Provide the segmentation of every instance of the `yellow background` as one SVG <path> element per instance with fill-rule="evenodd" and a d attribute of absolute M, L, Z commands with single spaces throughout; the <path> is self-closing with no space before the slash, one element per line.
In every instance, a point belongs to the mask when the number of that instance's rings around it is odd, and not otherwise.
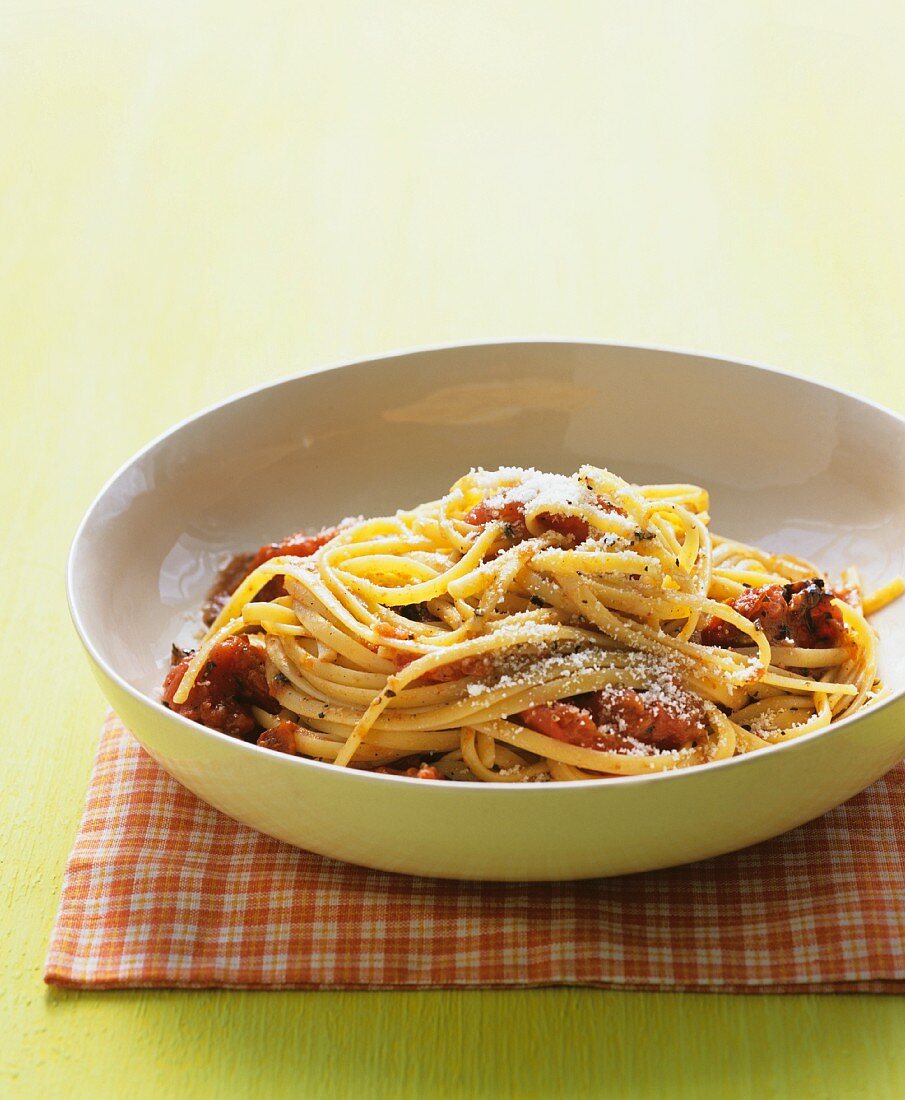
<path fill-rule="evenodd" d="M 2 718 L 0 1079 L 11 1096 L 189 1095 L 758 1097 L 905 1096 L 905 1006 L 900 998 L 649 995 L 581 990 L 394 994 L 46 993 L 40 978 L 66 854 L 77 825 L 104 707 L 65 614 L 63 572 L 67 541 L 99 484 L 140 445 L 181 417 L 240 388 L 324 362 L 416 344 L 494 336 L 553 335 L 665 343 L 769 362 L 905 409 L 902 357 L 905 310 L 905 10 L 899 2 L 535 3 L 531 2 L 231 3 L 226 0 L 7 2 L 0 6 L 0 368 L 2 372 L 0 678 Z M 756 446 L 759 430 L 738 408 L 740 446 Z"/>

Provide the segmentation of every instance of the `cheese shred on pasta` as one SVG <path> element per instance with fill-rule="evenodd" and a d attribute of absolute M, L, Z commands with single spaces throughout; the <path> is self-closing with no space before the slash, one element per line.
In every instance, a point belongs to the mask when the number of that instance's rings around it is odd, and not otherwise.
<path fill-rule="evenodd" d="M 631 485 L 604 469 L 585 466 L 571 477 L 515 468 L 468 472 L 442 498 L 390 516 L 351 522 L 310 556 L 277 555 L 241 580 L 187 666 L 171 700 L 175 709 L 186 703 L 218 643 L 241 634 L 260 652 L 273 708 L 252 710 L 262 733 L 279 726 L 292 730 L 292 752 L 339 766 L 371 769 L 430 762 L 436 778 L 493 782 L 560 781 L 645 774 L 707 763 L 764 748 L 822 728 L 861 709 L 879 694 L 875 632 L 864 617 L 904 591 L 901 577 L 865 598 L 853 569 L 834 590 L 816 566 L 797 557 L 778 555 L 710 534 L 707 492 L 693 485 Z M 768 605 L 782 614 L 802 600 L 798 627 L 760 621 Z M 275 577 L 282 596 L 259 598 Z"/>

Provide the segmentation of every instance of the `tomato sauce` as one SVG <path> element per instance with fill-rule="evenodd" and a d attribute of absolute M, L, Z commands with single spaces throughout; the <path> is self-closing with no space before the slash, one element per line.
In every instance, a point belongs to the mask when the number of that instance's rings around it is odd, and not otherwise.
<path fill-rule="evenodd" d="M 523 541 L 531 536 L 525 518 L 526 503 L 511 494 L 503 493 L 500 503 L 492 503 L 486 500 L 480 502 L 465 517 L 465 521 L 476 526 L 486 526 L 492 522 L 502 523 L 505 537 L 515 543 Z M 562 536 L 573 546 L 579 545 L 588 539 L 590 532 L 589 524 L 583 517 L 544 511 L 537 514 L 536 521 L 543 531 L 553 531 Z M 605 512 L 615 513 L 625 516 L 625 511 L 617 505 L 598 495 L 596 504 Z"/>
<path fill-rule="evenodd" d="M 334 526 L 312 535 L 297 532 L 280 541 L 263 545 L 253 554 L 246 553 L 234 555 L 222 569 L 208 595 L 203 611 L 203 622 L 209 626 L 215 619 L 242 581 L 259 566 L 277 556 L 309 557 L 337 535 L 339 528 Z M 276 577 L 267 583 L 256 597 L 259 601 L 269 601 L 286 594 L 282 578 Z"/>
<path fill-rule="evenodd" d="M 478 655 L 463 658 L 435 668 L 420 676 L 414 683 L 442 683 L 457 680 L 467 676 L 481 676 L 486 674 L 491 665 L 490 659 L 484 655 Z M 398 669 L 404 668 L 424 655 L 397 651 L 393 653 L 392 658 Z"/>
<path fill-rule="evenodd" d="M 587 693 L 568 700 L 532 707 L 518 715 L 527 727 L 563 742 L 600 751 L 628 752 L 634 748 L 631 742 L 639 742 L 659 750 L 677 749 L 707 736 L 700 702 L 671 684 L 666 692 L 641 692 L 628 688 Z"/>
<path fill-rule="evenodd" d="M 245 635 L 237 635 L 223 640 L 213 647 L 208 660 L 200 671 L 184 703 L 176 704 L 173 699 L 191 659 L 191 655 L 182 656 L 171 669 L 164 682 L 162 699 L 165 705 L 183 716 L 210 728 L 244 739 L 252 738 L 258 727 L 252 712 L 253 705 L 275 714 L 280 707 L 270 694 L 266 680 L 263 654 Z"/>
<path fill-rule="evenodd" d="M 256 743 L 260 746 L 279 752 L 292 755 L 298 755 L 295 739 L 295 735 L 299 728 L 298 723 L 286 720 L 269 729 L 263 731 L 257 739 Z"/>
<path fill-rule="evenodd" d="M 772 584 L 747 590 L 726 604 L 746 618 L 756 623 L 772 643 L 791 642 L 803 648 L 830 648 L 843 644 L 845 637 L 844 622 L 840 611 L 832 602 L 833 594 L 819 578 L 784 585 Z M 702 644 L 723 647 L 751 644 L 750 639 L 733 625 L 713 615 L 700 631 Z"/>

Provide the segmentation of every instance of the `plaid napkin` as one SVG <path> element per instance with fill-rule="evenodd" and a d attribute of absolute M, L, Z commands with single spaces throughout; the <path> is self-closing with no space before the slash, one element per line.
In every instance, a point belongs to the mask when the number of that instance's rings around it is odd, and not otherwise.
<path fill-rule="evenodd" d="M 905 991 L 905 892 L 903 888 L 905 763 L 847 804 L 806 826 L 755 848 L 682 868 L 614 879 L 542 884 L 464 883 L 406 877 L 361 869 L 292 848 L 234 822 L 198 800 L 154 764 L 114 716 L 105 725 L 81 827 L 68 864 L 45 972 L 47 983 L 66 987 L 418 988 L 571 984 L 627 989 L 753 992 Z"/>

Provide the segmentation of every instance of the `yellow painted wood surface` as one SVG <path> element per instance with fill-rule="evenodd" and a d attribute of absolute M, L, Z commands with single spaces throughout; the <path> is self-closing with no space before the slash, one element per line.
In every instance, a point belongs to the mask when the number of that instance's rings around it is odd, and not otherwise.
<path fill-rule="evenodd" d="M 103 708 L 64 611 L 63 559 L 77 520 L 102 481 L 139 446 L 175 420 L 237 389 L 326 361 L 408 345 L 488 336 L 556 335 L 660 342 L 771 362 L 905 409 L 902 360 L 905 310 L 905 66 L 905 10 L 899 2 L 530 2 L 234 3 L 229 0 L 80 0 L 79 4 L 10 0 L 0 6 L 0 378 L 2 382 L 0 676 L 2 719 L 0 1093 L 13 1096 L 376 1096 L 899 1097 L 905 1095 L 905 1005 L 900 998 L 646 995 L 581 990 L 396 994 L 45 993 L 40 974 L 65 858 L 78 821 Z"/>

